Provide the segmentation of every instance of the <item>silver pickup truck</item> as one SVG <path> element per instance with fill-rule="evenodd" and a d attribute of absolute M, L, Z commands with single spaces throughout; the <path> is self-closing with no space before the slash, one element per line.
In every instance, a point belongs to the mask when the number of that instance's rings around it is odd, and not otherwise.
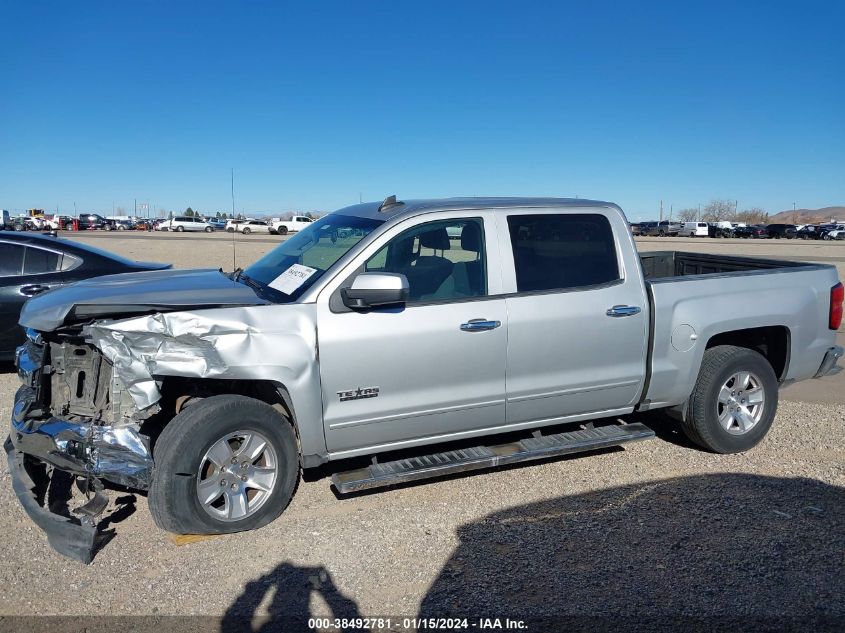
<path fill-rule="evenodd" d="M 843 350 L 834 343 L 842 315 L 843 290 L 833 266 L 674 252 L 639 255 L 622 210 L 612 203 L 561 199 L 466 199 L 399 201 L 392 196 L 383 202 L 354 205 L 317 220 L 243 271 L 173 270 L 102 277 L 30 299 L 20 317 L 29 339 L 16 355 L 20 379 L 7 449 L 14 485 L 21 503 L 59 551 L 86 561 L 95 547 L 97 518 L 107 506 L 105 482 L 148 492 L 150 512 L 161 528 L 178 533 L 225 533 L 261 527 L 280 515 L 293 495 L 301 471 L 334 461 L 332 482 L 339 494 L 456 472 L 613 446 L 654 436 L 647 426 L 620 417 L 636 411 L 666 409 L 695 444 L 722 453 L 748 450 L 762 440 L 775 418 L 779 385 L 835 372 Z M 58 470 L 70 473 L 89 500 L 64 517 L 48 511 L 38 487 Z"/>

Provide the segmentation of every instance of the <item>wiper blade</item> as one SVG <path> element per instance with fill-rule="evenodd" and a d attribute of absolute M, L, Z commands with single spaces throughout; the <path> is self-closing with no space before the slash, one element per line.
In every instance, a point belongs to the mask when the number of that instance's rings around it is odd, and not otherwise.
<path fill-rule="evenodd" d="M 257 291 L 259 295 L 263 295 L 265 290 L 264 285 L 257 281 L 245 275 L 240 268 L 238 274 L 234 281 L 240 281 Z"/>

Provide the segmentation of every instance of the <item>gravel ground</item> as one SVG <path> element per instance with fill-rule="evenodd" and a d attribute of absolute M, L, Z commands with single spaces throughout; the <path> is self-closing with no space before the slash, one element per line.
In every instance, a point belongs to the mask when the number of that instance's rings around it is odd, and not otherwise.
<path fill-rule="evenodd" d="M 178 546 L 154 526 L 142 496 L 129 516 L 113 525 L 117 534 L 88 567 L 56 555 L 16 502 L 5 462 L 0 467 L 0 529 L 7 536 L 0 544 L 0 615 L 31 614 L 82 615 L 164 614 L 278 618 L 286 614 L 430 616 L 452 615 L 515 616 L 591 614 L 804 617 L 811 615 L 845 619 L 845 406 L 791 401 L 783 401 L 772 431 L 762 445 L 743 455 L 717 456 L 691 448 L 665 419 L 656 415 L 643 420 L 659 431 L 657 439 L 595 454 L 497 470 L 340 499 L 330 491 L 327 470 L 301 483 L 292 504 L 279 520 L 261 530 Z M 80 238 L 140 259 L 156 259 L 182 265 L 232 267 L 222 235 L 189 250 L 177 235 L 157 240 L 99 236 Z M 245 263 L 272 247 L 276 238 L 239 238 L 238 250 Z M 8 419 L 17 378 L 0 373 L 0 418 Z M 815 381 L 821 391 L 837 391 L 837 378 Z M 659 248 L 687 248 L 667 241 L 659 240 Z M 841 246 L 827 256 L 845 254 Z"/>

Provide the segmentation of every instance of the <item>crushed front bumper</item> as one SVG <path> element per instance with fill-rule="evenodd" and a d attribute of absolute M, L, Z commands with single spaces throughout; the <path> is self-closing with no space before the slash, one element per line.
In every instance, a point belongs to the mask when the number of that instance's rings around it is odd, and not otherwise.
<path fill-rule="evenodd" d="M 153 462 L 147 438 L 132 427 L 99 426 L 91 421 L 86 423 L 76 422 L 51 417 L 40 419 L 29 417 L 33 409 L 38 407 L 35 389 L 24 385 L 16 393 L 11 425 L 10 437 L 15 449 L 39 459 L 59 469 L 79 475 L 96 477 L 128 487 L 145 490 L 149 487 L 152 475 Z"/>
<path fill-rule="evenodd" d="M 86 564 L 90 563 L 101 541 L 101 537 L 96 526 L 51 511 L 43 506 L 41 500 L 46 491 L 47 483 L 39 486 L 34 479 L 41 479 L 35 471 L 39 466 L 15 449 L 9 438 L 4 443 L 14 491 L 28 516 L 45 533 L 52 548 L 63 555 Z"/>
<path fill-rule="evenodd" d="M 51 416 L 41 397 L 43 356 L 37 344 L 31 341 L 19 349 L 16 358 L 19 376 L 24 384 L 17 391 L 11 419 L 10 434 L 4 445 L 14 490 L 23 508 L 36 525 L 44 531 L 52 548 L 63 555 L 86 564 L 92 562 L 95 552 L 111 535 L 98 530 L 98 518 L 109 502 L 103 493 L 101 479 L 136 489 L 148 489 L 152 477 L 153 465 L 148 438 L 129 426 L 108 426 L 97 424 L 93 420 L 73 421 Z M 63 483 L 69 487 L 75 478 L 89 501 L 72 511 L 52 497 Z M 69 473 L 66 482 L 57 477 L 60 470 Z"/>

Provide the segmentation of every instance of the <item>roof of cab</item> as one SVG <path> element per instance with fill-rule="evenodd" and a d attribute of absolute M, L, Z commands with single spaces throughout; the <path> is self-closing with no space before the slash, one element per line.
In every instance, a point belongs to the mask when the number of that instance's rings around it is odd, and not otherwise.
<path fill-rule="evenodd" d="M 391 203 L 387 198 L 384 203 L 370 202 L 353 205 L 339 210 L 337 213 L 362 217 L 385 220 L 408 217 L 434 211 L 463 210 L 488 210 L 522 208 L 559 208 L 563 207 L 578 208 L 588 207 L 621 209 L 615 203 L 577 198 L 491 197 L 456 197 L 458 198 L 399 200 Z"/>

